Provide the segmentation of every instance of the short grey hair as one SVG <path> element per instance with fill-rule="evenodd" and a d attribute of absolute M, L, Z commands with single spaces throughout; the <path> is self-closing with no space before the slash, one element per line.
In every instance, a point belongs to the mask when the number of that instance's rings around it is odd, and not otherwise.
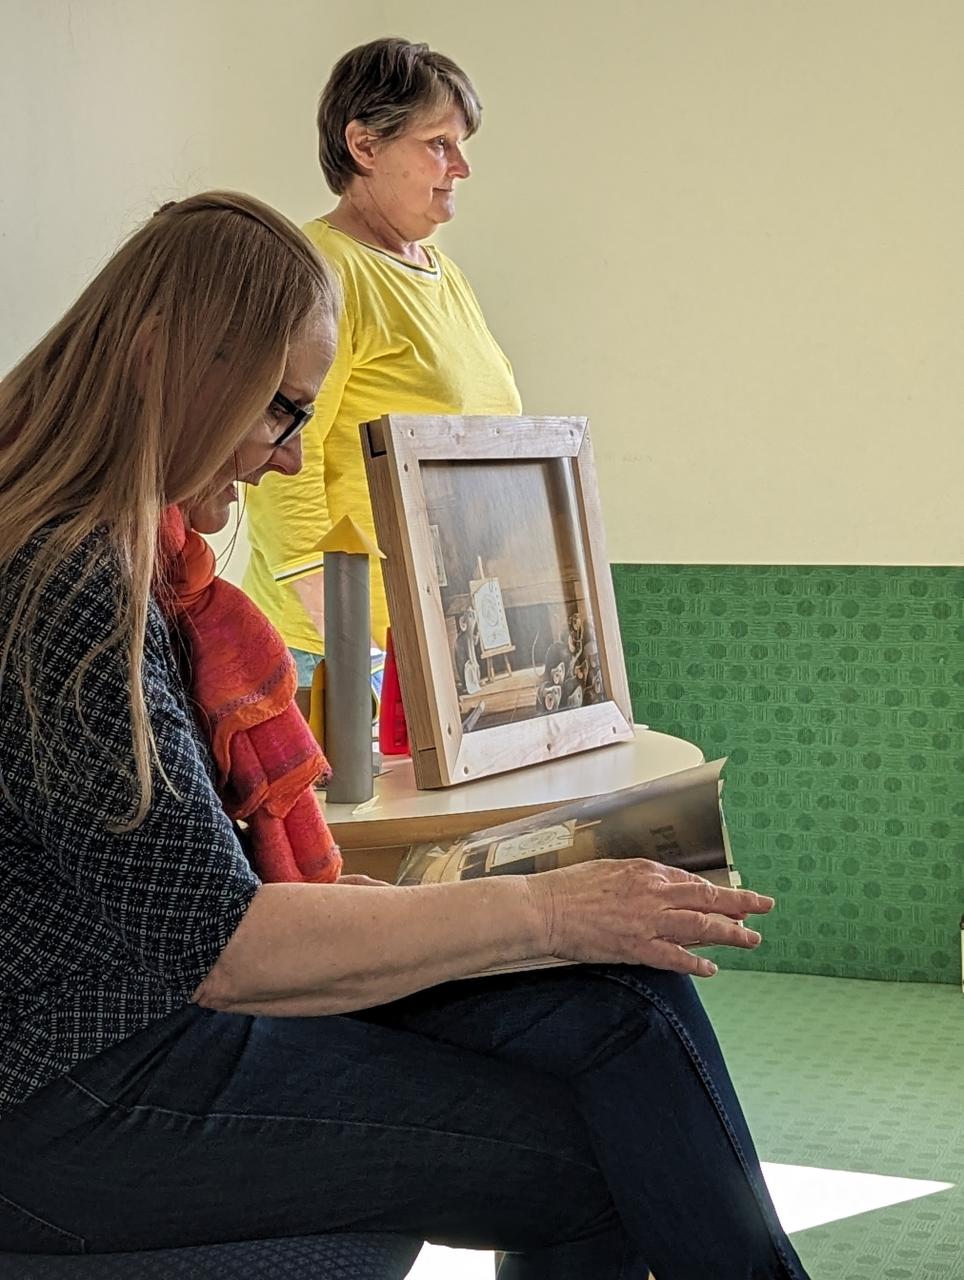
<path fill-rule="evenodd" d="M 344 192 L 353 177 L 361 173 L 348 148 L 345 133 L 348 124 L 356 119 L 383 140 L 401 135 L 415 119 L 452 103 L 464 114 L 469 137 L 480 128 L 482 107 L 470 79 L 454 61 L 422 44 L 388 36 L 357 47 L 342 56 L 335 65 L 320 98 L 317 117 L 320 163 L 329 187 L 337 194 Z"/>

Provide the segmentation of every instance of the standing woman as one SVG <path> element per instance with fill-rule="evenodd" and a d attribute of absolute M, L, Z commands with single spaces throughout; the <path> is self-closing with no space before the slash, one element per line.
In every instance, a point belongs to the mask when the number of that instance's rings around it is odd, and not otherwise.
<path fill-rule="evenodd" d="M 275 582 L 272 570 L 313 558 L 319 539 L 346 513 L 375 536 L 359 437 L 358 425 L 387 413 L 517 415 L 522 407 L 509 363 L 488 328 L 471 287 L 456 265 L 426 240 L 455 215 L 455 185 L 471 174 L 462 146 L 480 128 L 481 106 L 470 80 L 454 62 L 424 45 L 387 37 L 353 49 L 338 61 L 322 94 L 318 111 L 319 155 L 325 180 L 339 198 L 334 209 L 303 229 L 341 278 L 345 299 L 335 360 L 303 438 L 304 468 L 295 481 L 277 484 L 271 476 L 246 504 L 251 555 L 244 588 L 281 631 L 299 663 L 301 682 L 307 684 L 324 642 L 292 587 Z M 382 647 L 388 614 L 380 574 L 372 581 L 372 639 Z"/>

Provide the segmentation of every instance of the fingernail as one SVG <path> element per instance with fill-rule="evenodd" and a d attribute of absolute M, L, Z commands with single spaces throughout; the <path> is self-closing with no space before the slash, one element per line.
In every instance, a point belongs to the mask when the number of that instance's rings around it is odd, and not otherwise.
<path fill-rule="evenodd" d="M 752 945 L 757 946 L 762 940 L 762 935 L 755 930 L 747 929 L 745 932 Z"/>
<path fill-rule="evenodd" d="M 705 976 L 714 976 L 718 971 L 718 967 L 713 961 L 706 961 Z"/>

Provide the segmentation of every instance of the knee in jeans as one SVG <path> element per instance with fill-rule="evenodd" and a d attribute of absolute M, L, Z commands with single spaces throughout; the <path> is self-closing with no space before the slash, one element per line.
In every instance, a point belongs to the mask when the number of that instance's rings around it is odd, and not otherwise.
<path fill-rule="evenodd" d="M 655 1039 L 670 1033 L 669 1022 L 659 1003 L 655 1003 L 633 985 L 616 979 L 606 970 L 587 971 L 570 991 L 570 997 L 565 1007 L 565 1036 L 560 1038 L 556 1064 L 566 1075 L 577 1076 L 604 1063 L 644 1036 Z"/>
<path fill-rule="evenodd" d="M 684 1024 L 694 1016 L 701 1020 L 706 1017 L 694 981 L 687 975 L 641 966 L 598 966 L 592 971 L 599 977 L 605 979 L 608 986 L 618 988 L 629 995 L 631 1004 L 635 999 L 636 1005 L 651 1011 L 667 1021 L 677 1020 Z"/>

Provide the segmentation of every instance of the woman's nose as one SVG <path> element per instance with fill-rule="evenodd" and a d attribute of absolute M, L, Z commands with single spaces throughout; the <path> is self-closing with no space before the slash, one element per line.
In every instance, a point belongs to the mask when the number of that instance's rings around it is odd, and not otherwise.
<path fill-rule="evenodd" d="M 459 148 L 455 148 L 449 167 L 450 172 L 454 177 L 467 178 L 471 175 L 471 167 L 463 152 Z"/>
<path fill-rule="evenodd" d="M 275 450 L 271 461 L 273 466 L 284 474 L 292 476 L 297 474 L 301 471 L 303 464 L 303 453 L 302 440 L 299 434 Z"/>

